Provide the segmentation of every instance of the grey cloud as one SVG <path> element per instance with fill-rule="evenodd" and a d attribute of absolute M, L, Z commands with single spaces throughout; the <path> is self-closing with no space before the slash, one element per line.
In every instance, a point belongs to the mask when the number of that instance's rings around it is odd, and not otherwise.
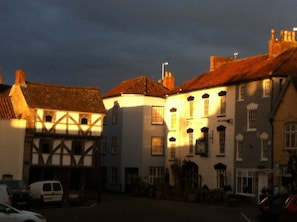
<path fill-rule="evenodd" d="M 15 69 L 22 68 L 27 70 L 27 79 L 31 81 L 40 81 L 59 84 L 97 86 L 103 91 L 107 91 L 121 81 L 141 75 L 147 75 L 157 80 L 160 76 L 161 62 L 167 60 L 169 65 L 166 69 L 172 71 L 176 78 L 177 84 L 184 82 L 208 70 L 209 66 L 209 55 L 232 56 L 235 51 L 239 51 L 239 58 L 267 52 L 270 29 L 275 28 L 277 32 L 281 29 L 291 29 L 296 25 L 296 0 L 279 1 L 275 0 L 268 1 L 248 0 L 227 0 L 223 1 L 215 0 L 105 0 L 45 0 L 41 1 L 35 0 L 4 0 L 1 1 L 0 16 L 1 21 L 6 21 L 0 23 L 0 43 L 2 73 L 4 82 L 13 82 Z"/>

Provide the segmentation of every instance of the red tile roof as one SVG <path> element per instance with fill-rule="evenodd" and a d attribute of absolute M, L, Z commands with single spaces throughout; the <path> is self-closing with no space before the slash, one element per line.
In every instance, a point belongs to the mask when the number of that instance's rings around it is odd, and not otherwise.
<path fill-rule="evenodd" d="M 16 118 L 16 114 L 15 114 L 13 106 L 10 98 L 8 97 L 2 97 L 1 95 L 0 100 L 0 119 L 14 119 Z"/>
<path fill-rule="evenodd" d="M 82 112 L 95 113 L 105 113 L 106 111 L 98 88 L 90 87 L 78 87 L 57 85 L 41 83 L 30 82 L 27 81 L 25 85 L 21 85 L 21 89 L 28 104 L 32 108 L 54 109 L 57 110 L 65 110 Z"/>
<path fill-rule="evenodd" d="M 9 91 L 10 93 L 11 86 L 1 84 L 0 87 L 0 119 L 12 119 L 16 118 L 16 114 L 15 114 L 13 106 L 11 100 L 9 96 Z"/>
<path fill-rule="evenodd" d="M 241 82 L 254 80 L 259 79 L 266 78 L 270 76 L 297 76 L 297 48 L 287 50 L 275 57 L 268 57 L 268 54 L 266 54 L 235 60 L 225 64 L 218 68 L 213 71 L 207 72 L 192 79 L 174 88 L 170 93 L 171 94 L 182 92 L 187 92 L 207 88 L 238 83 Z"/>
<path fill-rule="evenodd" d="M 128 80 L 122 82 L 112 89 L 101 96 L 104 98 L 119 96 L 123 94 L 140 94 L 148 96 L 159 97 L 165 97 L 169 90 L 165 87 L 151 79 L 145 76 L 141 76 Z"/>

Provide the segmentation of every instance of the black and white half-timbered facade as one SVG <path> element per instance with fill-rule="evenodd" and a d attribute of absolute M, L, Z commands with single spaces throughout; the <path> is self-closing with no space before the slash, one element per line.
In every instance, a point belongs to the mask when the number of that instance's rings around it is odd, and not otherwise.
<path fill-rule="evenodd" d="M 25 70 L 17 70 L 15 83 L 12 87 L 10 95 L 12 99 L 16 112 L 19 117 L 27 120 L 24 150 L 24 170 L 23 174 L 24 180 L 29 183 L 40 180 L 47 179 L 57 179 L 61 181 L 66 190 L 80 190 L 95 183 L 98 173 L 98 155 L 99 143 L 103 129 L 103 119 L 105 115 L 105 108 L 101 98 L 99 89 L 94 87 L 78 87 L 29 82 L 25 80 Z"/>

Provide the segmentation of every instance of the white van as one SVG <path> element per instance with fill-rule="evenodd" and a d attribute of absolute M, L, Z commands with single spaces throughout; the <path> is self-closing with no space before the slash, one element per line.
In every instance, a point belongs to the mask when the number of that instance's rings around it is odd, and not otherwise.
<path fill-rule="evenodd" d="M 8 188 L 9 187 L 5 184 L 0 184 L 0 202 L 10 205 L 11 205 L 11 200 Z"/>
<path fill-rule="evenodd" d="M 61 207 L 63 203 L 63 198 L 64 194 L 63 192 L 63 188 L 60 182 L 60 181 L 53 180 L 49 180 L 47 181 L 41 181 L 33 183 L 29 185 L 30 191 L 31 199 L 33 203 L 37 203 L 41 206 L 51 204 L 55 204 L 59 207 Z"/>

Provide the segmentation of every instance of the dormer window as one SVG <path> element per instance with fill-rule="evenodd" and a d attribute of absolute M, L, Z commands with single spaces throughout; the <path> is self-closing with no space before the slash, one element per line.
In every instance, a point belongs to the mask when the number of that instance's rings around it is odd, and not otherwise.
<path fill-rule="evenodd" d="M 44 115 L 43 118 L 45 122 L 53 122 L 54 120 L 54 112 L 52 111 L 44 111 Z"/>
<path fill-rule="evenodd" d="M 88 125 L 90 117 L 89 115 L 85 114 L 80 114 L 80 124 L 84 125 Z"/>

